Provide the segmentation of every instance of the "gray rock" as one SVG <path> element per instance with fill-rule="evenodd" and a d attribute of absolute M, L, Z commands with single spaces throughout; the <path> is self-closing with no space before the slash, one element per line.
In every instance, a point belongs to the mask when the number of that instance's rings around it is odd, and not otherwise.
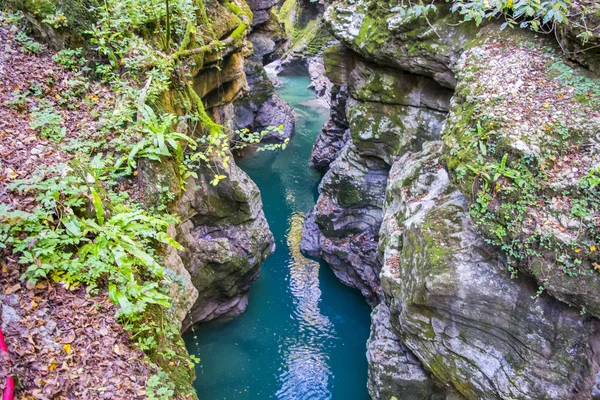
<path fill-rule="evenodd" d="M 311 165 L 315 168 L 323 171 L 327 170 L 332 162 L 338 157 L 339 153 L 349 138 L 349 130 L 334 124 L 332 120 L 328 120 L 316 140 L 311 153 Z"/>
<path fill-rule="evenodd" d="M 320 196 L 315 206 L 314 221 L 320 233 L 318 242 L 320 249 L 319 255 L 330 265 L 339 279 L 346 284 L 359 289 L 370 304 L 375 305 L 382 299 L 379 278 L 380 266 L 374 255 L 382 219 L 384 196 L 389 168 L 394 159 L 410 149 L 418 149 L 425 140 L 439 139 L 446 113 L 423 106 L 428 103 L 444 110 L 449 101 L 449 93 L 430 79 L 421 77 L 412 80 L 410 76 L 367 64 L 361 60 L 350 62 L 347 54 L 333 62 L 333 52 L 329 52 L 330 64 L 348 63 L 343 69 L 345 77 L 350 80 L 348 92 L 352 95 L 360 93 L 363 99 L 346 98 L 341 75 L 336 78 L 335 92 L 348 113 L 341 113 L 337 104 L 332 116 L 314 145 L 311 158 L 314 165 L 323 169 L 329 168 L 320 185 Z M 349 126 L 350 138 L 344 135 L 343 125 Z M 403 105 L 394 104 L 392 100 L 398 102 L 400 97 L 407 99 Z M 376 101 L 365 101 L 367 90 Z M 376 76 L 377 82 L 366 78 L 368 68 L 370 77 Z M 316 227 L 312 226 L 304 232 L 314 231 Z M 356 65 L 364 65 L 355 73 Z M 395 83 L 387 86 L 379 81 Z M 388 96 L 396 96 L 386 103 Z M 311 253 L 316 253 L 311 242 Z M 399 76 L 403 81 L 397 83 Z"/>
<path fill-rule="evenodd" d="M 332 85 L 325 75 L 325 67 L 321 56 L 316 57 L 309 57 L 307 60 L 308 72 L 311 79 L 311 85 L 308 87 L 315 90 L 316 96 L 324 106 L 329 106 L 331 99 L 331 91 Z"/>
<path fill-rule="evenodd" d="M 254 26 L 262 24 L 266 22 L 269 18 L 269 12 L 273 6 L 277 5 L 277 0 L 247 0 L 247 3 L 252 11 L 253 15 L 252 25 Z"/>
<path fill-rule="evenodd" d="M 348 98 L 348 94 L 347 87 L 338 84 L 334 84 L 331 89 L 330 112 L 330 119 L 326 122 L 313 147 L 311 154 L 311 163 L 314 168 L 321 170 L 326 170 L 335 159 L 346 142 L 349 136 L 348 123 L 346 116 L 346 102 Z"/>
<path fill-rule="evenodd" d="M 320 195 L 313 212 L 307 219 L 303 234 L 304 239 L 301 244 L 301 249 L 308 254 L 321 257 L 329 264 L 338 278 L 347 285 L 359 289 L 370 304 L 376 305 L 381 299 L 379 276 L 380 267 L 376 259 L 377 235 L 381 221 L 384 195 L 389 167 L 377 158 L 366 158 L 357 154 L 351 142 L 349 141 L 324 177 L 319 187 Z"/>
<path fill-rule="evenodd" d="M 372 400 L 389 400 L 395 398 L 405 400 L 441 400 L 445 398 L 443 390 L 436 386 L 430 376 L 423 368 L 421 364 L 406 346 L 402 344 L 392 329 L 390 322 L 390 315 L 388 306 L 383 302 L 374 308 L 371 317 L 371 332 L 367 344 L 367 359 L 369 366 L 368 390 Z"/>
<path fill-rule="evenodd" d="M 367 0 L 359 0 L 350 2 L 337 2 L 325 12 L 325 19 L 333 35 L 344 44 L 368 60 L 415 74 L 431 77 L 445 87 L 452 88 L 456 85 L 453 69 L 463 50 L 465 43 L 474 38 L 477 32 L 471 24 L 459 24 L 459 15 L 450 12 L 449 5 L 442 1 L 435 1 L 437 11 L 429 17 L 432 27 L 419 18 L 408 19 L 401 16 L 398 12 L 393 11 L 394 3 L 381 4 Z"/>
<path fill-rule="evenodd" d="M 392 326 L 403 342 L 440 382 L 453 385 L 466 399 L 590 399 L 600 363 L 598 322 L 548 296 L 536 297 L 536 285 L 524 276 L 512 280 L 501 256 L 481 239 L 472 226 L 465 197 L 452 184 L 446 171 L 439 164 L 441 142 L 425 143 L 421 153 L 408 153 L 392 166 L 387 194 L 386 211 L 381 231 L 380 256 L 383 266 L 381 277 L 386 302 L 390 309 Z"/>
<path fill-rule="evenodd" d="M 263 129 L 267 127 L 283 125 L 282 133 L 271 133 L 263 138 L 263 142 L 280 142 L 291 138 L 294 131 L 295 119 L 295 115 L 293 110 L 289 104 L 282 99 L 277 94 L 273 94 L 266 102 L 262 104 L 258 110 L 254 121 L 256 129 Z"/>
<path fill-rule="evenodd" d="M 228 177 L 216 186 L 211 185 L 212 174 L 208 171 L 199 171 L 199 179 L 190 178 L 186 186 L 186 191 L 177 203 L 177 211 L 182 220 L 176 227 L 175 239 L 186 249 L 178 254 L 189 273 L 194 286 L 198 289 L 199 296 L 184 322 L 184 329 L 188 328 L 194 323 L 205 322 L 221 316 L 231 317 L 243 312 L 247 303 L 247 296 L 251 283 L 258 277 L 260 264 L 274 248 L 273 237 L 266 222 L 258 189 L 248 176 L 232 162 L 226 168 L 221 165 L 220 170 Z"/>
<path fill-rule="evenodd" d="M 266 142 L 282 142 L 287 139 L 291 138 L 294 130 L 295 116 L 293 109 L 278 95 L 271 81 L 267 75 L 260 61 L 254 60 L 246 60 L 245 71 L 248 82 L 251 91 L 243 98 L 234 103 L 234 125 L 235 129 L 242 129 L 246 128 L 255 132 L 259 132 L 270 126 L 283 126 L 283 135 L 276 133 L 267 135 L 262 140 Z"/>

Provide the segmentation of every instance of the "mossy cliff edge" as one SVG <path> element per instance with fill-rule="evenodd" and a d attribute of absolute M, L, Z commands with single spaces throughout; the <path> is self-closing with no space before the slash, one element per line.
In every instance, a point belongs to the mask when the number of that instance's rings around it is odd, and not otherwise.
<path fill-rule="evenodd" d="M 119 184 L 136 195 L 136 200 L 148 214 L 169 212 L 179 219 L 166 232 L 183 247 L 157 245 L 154 250 L 171 279 L 167 292 L 172 299 L 169 310 L 157 305 L 144 309 L 142 321 L 165 324 L 146 352 L 152 361 L 161 367 L 181 398 L 197 397 L 191 384 L 194 378 L 193 366 L 181 339 L 181 329 L 219 317 L 234 317 L 245 310 L 250 285 L 258 277 L 260 264 L 273 250 L 273 238 L 264 216 L 259 191 L 250 178 L 236 166 L 228 146 L 234 129 L 251 125 L 236 126 L 234 104 L 249 93 L 246 75 L 246 61 L 253 51 L 251 42 L 247 38 L 256 22 L 252 7 L 262 16 L 272 5 L 248 4 L 242 0 L 224 1 L 197 1 L 190 5 L 191 12 L 177 8 L 172 15 L 185 16 L 170 37 L 164 34 L 164 19 L 145 16 L 149 22 L 133 26 L 129 32 L 115 37 L 100 58 L 105 68 L 96 70 L 116 93 L 122 95 L 126 89 L 135 94 L 135 101 L 127 97 L 118 107 L 132 107 L 130 119 L 119 122 L 117 133 L 108 136 L 108 151 L 119 156 L 119 149 L 109 141 L 148 115 L 173 116 L 167 129 L 183 142 L 168 142 L 173 150 L 151 157 L 139 156 L 140 150 L 125 155 L 128 170 L 119 179 Z M 98 33 L 90 33 L 102 14 L 105 29 L 119 29 L 120 16 L 107 14 L 109 5 L 90 2 L 44 0 L 23 2 L 11 1 L 8 6 L 23 12 L 35 37 L 57 50 L 84 47 L 83 54 L 92 56 L 106 43 L 90 41 Z M 144 44 L 130 54 L 119 54 L 115 43 L 125 46 L 129 43 L 120 39 L 129 35 Z M 206 151 L 198 155 L 206 162 L 196 162 L 198 154 L 181 151 L 191 141 Z M 147 50 L 152 56 L 135 65 L 131 61 Z M 110 199 L 98 191 L 105 208 L 110 209 Z M 119 3 L 116 7 L 128 7 L 130 3 Z M 83 170 L 94 168 L 84 163 Z M 136 340 L 146 336 L 143 331 Z M 257 69 L 264 73 L 260 64 Z"/>
<path fill-rule="evenodd" d="M 343 99 L 343 118 L 338 107 L 314 147 L 313 163 L 328 170 L 321 185 L 318 203 L 304 227 L 303 250 L 326 259 L 343 282 L 360 289 L 371 304 L 379 304 L 372 315 L 372 334 L 368 344 L 369 390 L 374 399 L 484 398 L 489 399 L 588 399 L 600 396 L 596 381 L 600 363 L 595 349 L 600 339 L 598 331 L 599 197 L 597 181 L 600 152 L 599 82 L 593 52 L 578 58 L 589 70 L 571 62 L 554 40 L 518 28 L 501 30 L 498 24 L 463 24 L 444 2 L 436 2 L 437 10 L 426 17 L 402 16 L 393 5 L 382 1 L 337 1 L 325 11 L 326 24 L 341 44 L 325 51 L 325 66 L 337 100 Z"/>

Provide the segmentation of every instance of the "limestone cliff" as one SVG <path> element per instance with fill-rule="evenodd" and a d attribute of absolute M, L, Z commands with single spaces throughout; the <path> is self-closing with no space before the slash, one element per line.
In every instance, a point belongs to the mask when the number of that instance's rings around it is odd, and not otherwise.
<path fill-rule="evenodd" d="M 469 399 L 588 399 L 600 395 L 595 381 L 600 367 L 597 301 L 598 228 L 599 190 L 591 183 L 600 160 L 596 134 L 600 130 L 599 89 L 595 53 L 569 53 L 592 71 L 570 63 L 554 41 L 522 30 L 502 30 L 492 22 L 479 28 L 464 23 L 441 1 L 429 19 L 401 16 L 391 4 L 378 1 L 337 1 L 325 12 L 325 21 L 341 45 L 325 52 L 325 65 L 336 94 L 348 92 L 343 119 L 333 115 L 313 148 L 313 165 L 328 170 L 320 187 L 319 201 L 305 225 L 303 251 L 323 257 L 344 283 L 359 288 L 371 304 L 383 301 L 373 312 L 371 338 L 368 343 L 369 391 L 374 399 L 464 398 Z M 575 35 L 567 29 L 559 37 L 563 45 Z"/>

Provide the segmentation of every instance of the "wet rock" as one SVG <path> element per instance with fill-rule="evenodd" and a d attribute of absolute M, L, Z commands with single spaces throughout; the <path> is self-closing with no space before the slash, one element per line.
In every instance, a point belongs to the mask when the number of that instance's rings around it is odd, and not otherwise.
<path fill-rule="evenodd" d="M 250 58 L 261 61 L 264 66 L 280 57 L 284 50 L 287 39 L 287 35 L 274 12 L 271 10 L 268 14 L 268 18 L 266 22 L 253 26 L 252 31 L 247 38 L 252 44 L 254 51 Z"/>
<path fill-rule="evenodd" d="M 295 120 L 295 116 L 293 110 L 289 104 L 276 94 L 273 94 L 271 98 L 261 105 L 256 114 L 255 120 L 254 122 L 257 130 L 272 126 L 275 127 L 281 125 L 283 128 L 281 133 L 275 132 L 262 137 L 264 142 L 280 142 L 291 138 L 294 130 Z"/>
<path fill-rule="evenodd" d="M 380 268 L 375 256 L 379 226 L 381 222 L 383 199 L 389 167 L 379 159 L 360 157 L 350 141 L 341 152 L 324 177 L 319 187 L 320 195 L 313 213 L 307 220 L 303 235 L 304 239 L 301 244 L 301 250 L 311 255 L 322 257 L 331 267 L 338 278 L 344 283 L 360 290 L 370 304 L 377 304 L 381 298 L 380 285 L 378 276 Z"/>
<path fill-rule="evenodd" d="M 349 138 L 348 123 L 346 116 L 346 103 L 349 95 L 346 86 L 342 85 L 334 84 L 331 89 L 330 112 L 330 119 L 326 122 L 313 147 L 311 154 L 311 163 L 313 167 L 325 171 L 338 155 L 340 151 Z"/>
<path fill-rule="evenodd" d="M 349 131 L 345 128 L 340 127 L 331 120 L 328 120 L 316 140 L 311 153 L 311 165 L 315 168 L 323 171 L 327 170 L 332 162 L 338 157 L 339 153 L 348 139 L 349 135 Z"/>
<path fill-rule="evenodd" d="M 293 110 L 277 93 L 271 81 L 267 75 L 260 61 L 247 59 L 245 68 L 250 90 L 249 94 L 245 97 L 235 102 L 235 114 L 234 121 L 235 129 L 242 129 L 246 128 L 255 132 L 259 132 L 270 126 L 283 126 L 283 135 L 276 133 L 270 134 L 263 139 L 266 142 L 281 142 L 292 137 L 295 121 L 295 115 Z"/>

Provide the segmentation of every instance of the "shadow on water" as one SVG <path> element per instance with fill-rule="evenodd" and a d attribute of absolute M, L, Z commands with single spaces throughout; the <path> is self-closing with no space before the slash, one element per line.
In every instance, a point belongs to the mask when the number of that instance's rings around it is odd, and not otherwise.
<path fill-rule="evenodd" d="M 201 325 L 185 336 L 188 350 L 200 356 L 201 362 L 196 368 L 197 378 L 195 384 L 199 397 L 203 400 L 223 399 L 348 400 L 369 399 L 366 388 L 367 368 L 365 354 L 370 322 L 369 316 L 370 310 L 358 292 L 342 285 L 326 265 L 304 257 L 300 252 L 301 230 L 305 215 L 315 204 L 320 174 L 307 166 L 313 143 L 327 117 L 328 111 L 314 106 L 314 93 L 306 88 L 311 81 L 306 77 L 284 77 L 280 94 L 298 113 L 294 136 L 285 151 L 261 152 L 243 158 L 237 163 L 256 183 L 261 191 L 266 217 L 276 240 L 276 251 L 261 265 L 261 275 L 251 288 L 248 309 L 239 317 L 229 321 L 216 321 Z"/>

